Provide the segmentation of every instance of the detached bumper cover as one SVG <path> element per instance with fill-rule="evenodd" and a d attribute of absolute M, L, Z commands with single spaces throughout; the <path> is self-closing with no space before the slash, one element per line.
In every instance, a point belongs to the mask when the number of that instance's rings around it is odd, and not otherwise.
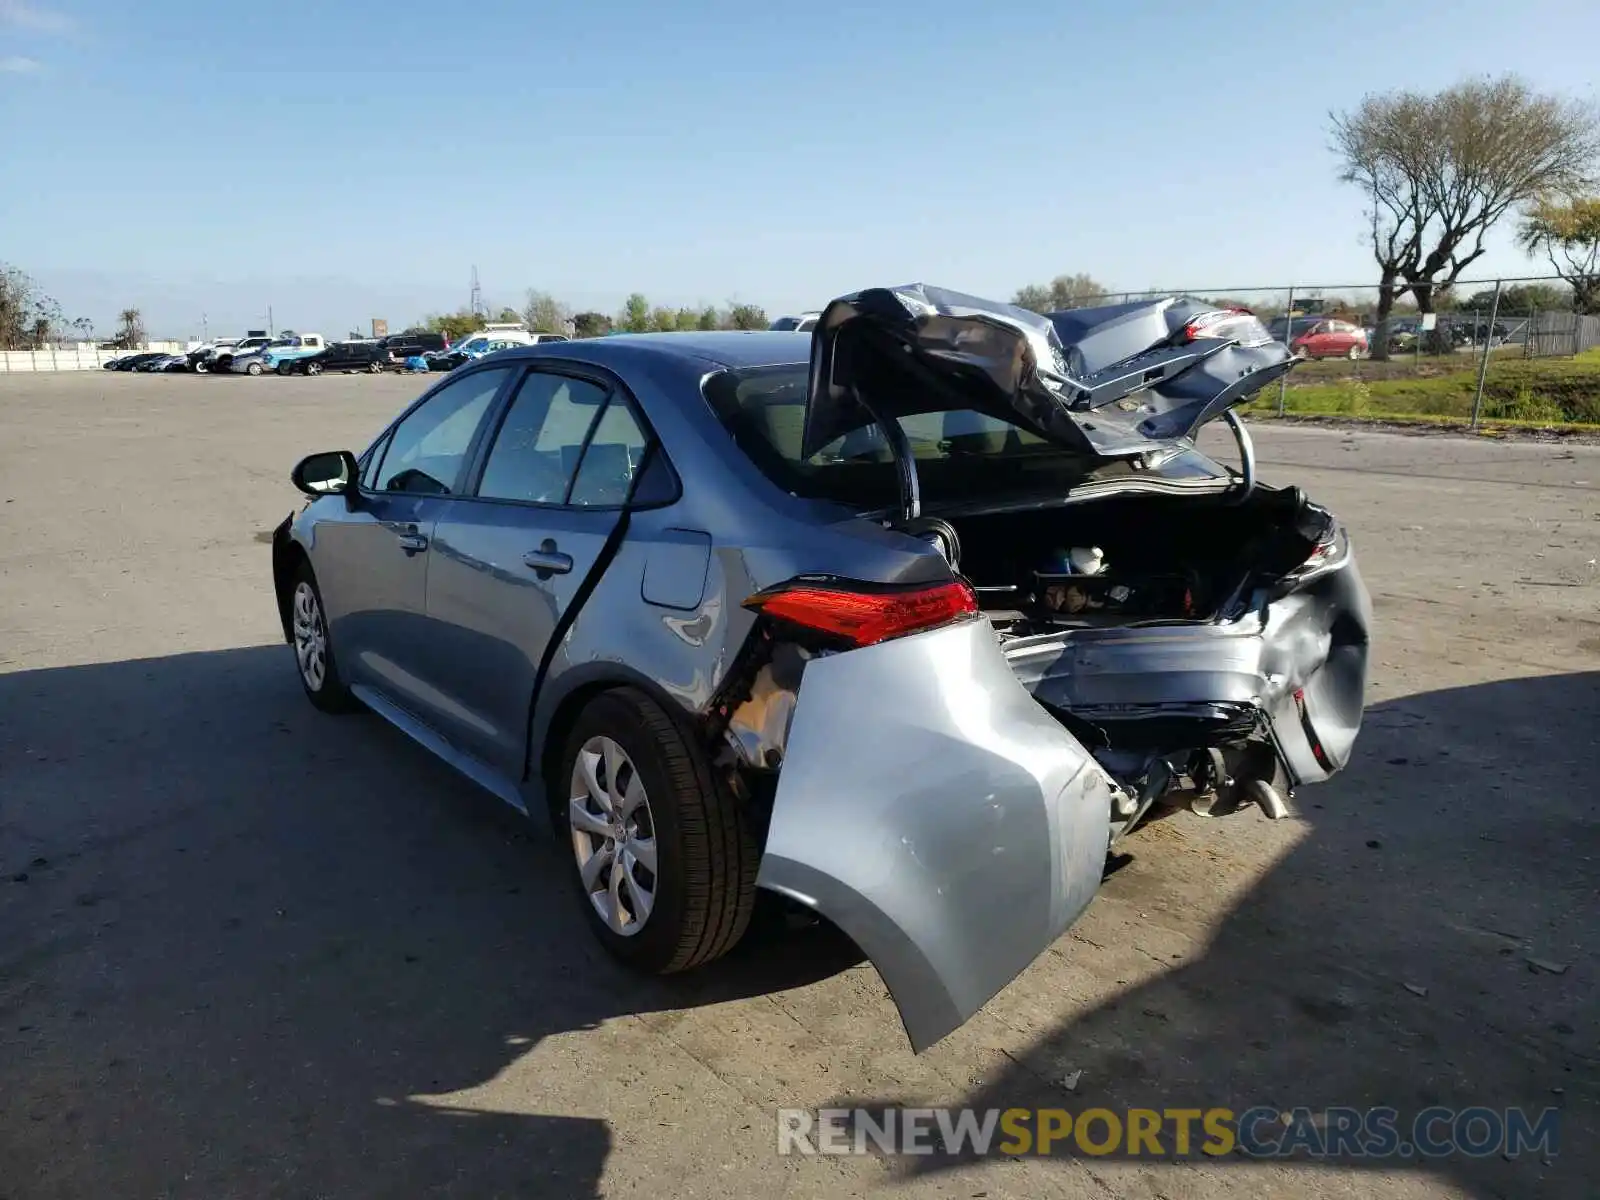
<path fill-rule="evenodd" d="M 1070 926 L 1093 898 L 1102 877 L 1109 832 L 1110 784 L 1088 752 L 1037 704 L 1012 673 L 987 622 L 970 622 L 812 661 L 806 668 L 791 728 L 758 883 L 813 908 L 841 928 L 874 963 L 895 1001 L 914 1050 L 921 1051 L 962 1024 Z"/>

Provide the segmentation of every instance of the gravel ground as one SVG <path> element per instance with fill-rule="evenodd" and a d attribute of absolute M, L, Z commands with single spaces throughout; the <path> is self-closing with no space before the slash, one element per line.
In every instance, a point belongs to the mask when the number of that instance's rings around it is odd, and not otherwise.
<path fill-rule="evenodd" d="M 328 719 L 304 703 L 276 627 L 265 539 L 296 502 L 286 471 L 307 450 L 359 446 L 425 382 L 401 377 L 298 380 L 94 375 L 0 377 L 0 1197 L 28 1197 L 854 1195 L 880 1190 L 958 1197 L 1592 1196 L 1599 1171 L 1600 1007 L 1595 953 L 1600 844 L 1592 760 L 1600 714 L 1600 448 L 1290 427 L 1257 430 L 1265 479 L 1299 482 L 1351 525 L 1378 618 L 1368 721 L 1349 771 L 1301 794 L 1292 820 L 1172 818 L 1144 830 L 1083 921 L 964 1028 L 922 1056 L 910 1055 L 878 976 L 827 932 L 766 933 L 705 973 L 645 982 L 612 966 L 579 923 L 550 845 L 376 718 Z M 1309 1163 L 777 1158 L 773 1109 L 835 1102 L 1068 1106 L 1518 1105 L 1565 1110 L 1557 1158 Z"/>

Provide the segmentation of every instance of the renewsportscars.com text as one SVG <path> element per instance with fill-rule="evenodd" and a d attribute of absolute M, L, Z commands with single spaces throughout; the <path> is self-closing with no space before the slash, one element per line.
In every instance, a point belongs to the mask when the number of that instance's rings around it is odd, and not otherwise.
<path fill-rule="evenodd" d="M 1088 1109 L 857 1108 L 779 1109 L 776 1116 L 778 1154 L 860 1154 L 968 1156 L 1073 1154 L 1143 1158 L 1217 1157 L 1237 1153 L 1256 1158 L 1404 1158 L 1556 1156 L 1559 1148 L 1559 1111 L 1551 1107 L 1535 1113 L 1519 1108 L 1426 1108 L 1408 1116 L 1388 1107 L 1277 1108 L 1255 1107 Z"/>

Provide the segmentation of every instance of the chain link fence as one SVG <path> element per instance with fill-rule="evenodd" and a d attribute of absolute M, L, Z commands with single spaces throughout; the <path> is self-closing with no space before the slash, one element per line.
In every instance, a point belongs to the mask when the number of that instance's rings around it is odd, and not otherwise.
<path fill-rule="evenodd" d="M 1279 384 L 1254 400 L 1247 411 L 1284 414 L 1361 416 L 1399 420 L 1492 421 L 1541 425 L 1600 424 L 1600 316 L 1575 314 L 1565 284 L 1555 276 L 1461 281 L 1426 315 L 1404 297 L 1396 303 L 1386 323 L 1379 322 L 1379 291 L 1374 285 L 1294 285 L 1157 289 L 1079 297 L 1078 306 L 1124 303 L 1173 295 L 1188 295 L 1251 310 L 1306 360 Z"/>

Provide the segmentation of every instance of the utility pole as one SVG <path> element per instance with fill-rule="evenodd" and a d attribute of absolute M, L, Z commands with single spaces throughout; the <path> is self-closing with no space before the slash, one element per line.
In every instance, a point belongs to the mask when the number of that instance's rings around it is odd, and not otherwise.
<path fill-rule="evenodd" d="M 483 305 L 481 288 L 477 266 L 473 265 L 471 269 L 471 285 L 469 301 L 469 309 L 473 316 L 480 317 L 485 315 Z"/>
<path fill-rule="evenodd" d="M 273 314 L 272 305 L 268 306 L 268 337 L 275 336 L 275 330 L 273 320 Z"/>

